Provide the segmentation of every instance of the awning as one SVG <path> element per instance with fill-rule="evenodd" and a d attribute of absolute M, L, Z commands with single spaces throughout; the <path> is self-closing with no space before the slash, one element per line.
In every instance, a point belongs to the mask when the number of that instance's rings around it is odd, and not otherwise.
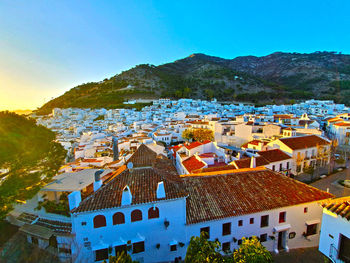
<path fill-rule="evenodd" d="M 115 246 L 126 245 L 127 243 L 127 241 L 121 238 L 120 238 L 115 242 L 114 242 L 112 246 L 115 247 Z"/>
<path fill-rule="evenodd" d="M 283 225 L 274 227 L 274 230 L 277 232 L 279 232 L 287 230 L 291 228 L 291 225 L 290 224 L 287 224 Z"/>
<path fill-rule="evenodd" d="M 50 240 L 49 239 L 54 233 L 53 231 L 45 227 L 33 224 L 34 225 L 29 224 L 25 224 L 18 230 L 27 234 L 41 238 L 46 240 Z"/>
<path fill-rule="evenodd" d="M 306 221 L 306 225 L 320 224 L 318 223 L 320 223 L 320 219 L 316 219 L 314 220 Z"/>
<path fill-rule="evenodd" d="M 170 246 L 175 245 L 179 244 L 178 243 L 178 241 L 174 240 L 172 240 L 169 244 Z"/>
<path fill-rule="evenodd" d="M 133 244 L 134 243 L 140 242 L 145 240 L 145 237 L 141 235 L 138 233 L 137 233 L 136 237 L 131 240 Z"/>
<path fill-rule="evenodd" d="M 109 247 L 109 245 L 104 243 L 101 239 L 100 242 L 99 241 L 96 245 L 92 246 L 92 250 L 94 251 L 96 250 L 105 249 Z"/>

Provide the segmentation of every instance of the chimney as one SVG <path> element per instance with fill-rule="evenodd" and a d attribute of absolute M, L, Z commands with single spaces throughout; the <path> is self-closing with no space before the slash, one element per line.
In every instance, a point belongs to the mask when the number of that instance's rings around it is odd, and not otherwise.
<path fill-rule="evenodd" d="M 157 199 L 161 199 L 166 197 L 164 185 L 164 182 L 162 181 L 160 182 L 158 182 L 156 196 L 157 194 Z"/>
<path fill-rule="evenodd" d="M 253 155 L 251 158 L 250 167 L 251 168 L 256 168 L 256 159 Z"/>
<path fill-rule="evenodd" d="M 95 172 L 95 182 L 94 180 L 93 187 L 95 193 L 102 185 L 101 175 L 103 172 L 103 170 L 99 170 Z"/>
<path fill-rule="evenodd" d="M 121 205 L 123 206 L 126 205 L 131 205 L 132 201 L 132 195 L 130 189 L 128 185 L 126 185 L 123 190 L 122 195 Z"/>
<path fill-rule="evenodd" d="M 80 191 L 75 191 L 73 192 L 68 195 L 69 209 L 71 210 L 79 206 L 79 205 L 81 201 L 81 195 Z"/>
<path fill-rule="evenodd" d="M 114 136 L 112 140 L 113 144 L 113 161 L 115 161 L 119 159 L 118 143 L 118 138 L 117 140 Z"/>

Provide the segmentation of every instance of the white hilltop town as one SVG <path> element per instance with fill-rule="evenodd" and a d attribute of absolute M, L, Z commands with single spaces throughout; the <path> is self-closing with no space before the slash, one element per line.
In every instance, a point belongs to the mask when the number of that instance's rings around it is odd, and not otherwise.
<path fill-rule="evenodd" d="M 269 105 L 257 107 L 251 104 L 223 104 L 214 99 L 210 101 L 187 99 L 158 99 L 139 111 L 135 109 L 106 109 L 54 108 L 51 114 L 44 116 L 32 115 L 38 123 L 56 132 L 58 141 L 67 151 L 66 163 L 60 168 L 58 174 L 30 200 L 17 204 L 7 217 L 7 221 L 18 226 L 28 242 L 55 255 L 63 262 L 102 262 L 124 250 L 137 262 L 183 262 L 191 238 L 204 232 L 209 240 L 220 241 L 222 253 L 239 248 L 243 237 L 257 236 L 262 244 L 273 254 L 286 253 L 294 249 L 318 247 L 320 252 L 332 262 L 350 262 L 350 188 L 350 181 L 345 179 L 342 194 L 330 190 L 331 186 L 319 187 L 315 185 L 325 181 L 334 173 L 347 168 L 350 139 L 350 109 L 343 104 L 337 104 L 329 100 L 309 100 L 291 105 Z M 55 210 L 55 204 L 67 203 L 67 210 Z M 128 101 L 129 106 L 137 101 Z M 196 132 L 204 136 L 195 137 Z M 52 205 L 47 209 L 48 202 Z"/>

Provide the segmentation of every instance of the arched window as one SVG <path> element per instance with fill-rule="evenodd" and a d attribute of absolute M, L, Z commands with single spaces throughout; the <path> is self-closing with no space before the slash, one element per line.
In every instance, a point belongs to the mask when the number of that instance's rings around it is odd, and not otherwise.
<path fill-rule="evenodd" d="M 106 220 L 105 216 L 101 215 L 96 215 L 98 216 L 95 216 L 93 220 L 94 226 L 94 228 L 97 228 L 106 226 Z"/>
<path fill-rule="evenodd" d="M 153 208 L 152 206 L 148 211 L 148 219 L 157 218 L 159 218 L 159 209 L 156 207 Z"/>
<path fill-rule="evenodd" d="M 114 214 L 113 217 L 113 225 L 122 224 L 126 223 L 125 222 L 125 217 L 123 213 L 119 212 L 118 212 Z"/>
<path fill-rule="evenodd" d="M 142 214 L 141 210 L 135 209 L 137 210 L 133 210 L 131 213 L 131 222 L 140 221 L 142 220 Z"/>

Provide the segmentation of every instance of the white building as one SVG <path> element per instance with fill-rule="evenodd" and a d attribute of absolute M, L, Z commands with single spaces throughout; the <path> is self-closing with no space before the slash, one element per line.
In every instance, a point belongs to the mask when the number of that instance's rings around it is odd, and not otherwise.
<path fill-rule="evenodd" d="M 201 231 L 208 232 L 210 240 L 219 240 L 225 250 L 238 248 L 242 237 L 258 236 L 263 244 L 271 251 L 288 250 L 294 248 L 318 246 L 319 231 L 306 235 L 309 227 L 319 229 L 321 221 L 322 209 L 317 202 L 329 199 L 332 195 L 296 181 L 264 168 L 197 174 L 179 177 L 168 159 L 158 156 L 142 144 L 129 161 L 129 168 L 116 175 L 112 180 L 81 202 L 77 195 L 70 198 L 72 209 L 72 232 L 75 237 L 75 244 L 72 248 L 72 253 L 77 262 L 99 262 L 120 251 L 124 250 L 131 254 L 132 258 L 141 262 L 165 262 L 184 258 L 191 236 L 198 236 Z"/>
<path fill-rule="evenodd" d="M 350 262 L 350 197 L 341 198 L 332 200 L 323 204 L 323 213 L 321 230 L 319 246 L 319 250 L 326 256 L 334 262 Z"/>

